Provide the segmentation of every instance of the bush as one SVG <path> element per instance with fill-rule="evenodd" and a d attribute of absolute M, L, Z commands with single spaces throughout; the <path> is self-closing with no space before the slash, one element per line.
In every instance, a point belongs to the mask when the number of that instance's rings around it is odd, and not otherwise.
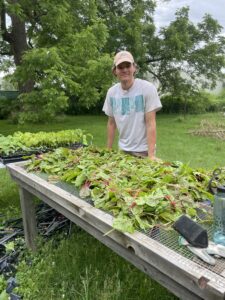
<path fill-rule="evenodd" d="M 189 113 L 193 114 L 197 113 L 214 112 L 222 110 L 222 108 L 225 108 L 225 99 L 218 98 L 218 96 L 204 92 L 199 92 L 201 93 L 197 93 L 193 96 L 190 96 L 186 98 L 185 98 L 181 96 L 165 95 L 161 97 L 161 101 L 163 106 L 163 112 L 166 113 Z"/>
<path fill-rule="evenodd" d="M 68 103 L 68 107 L 66 111 L 66 114 L 69 115 L 92 115 L 101 114 L 104 102 L 104 100 L 100 101 L 99 101 L 94 105 L 88 108 L 85 106 L 80 103 L 82 102 L 79 102 L 79 98 L 75 96 L 71 96 L 69 99 Z"/>
<path fill-rule="evenodd" d="M 8 99 L 5 97 L 0 97 L 0 119 L 6 119 L 10 117 L 17 111 L 18 111 L 19 105 L 17 99 Z"/>
<path fill-rule="evenodd" d="M 219 95 L 218 94 L 217 101 L 219 110 L 225 112 L 225 88 L 223 88 L 223 89 Z"/>
<path fill-rule="evenodd" d="M 0 91 L 0 119 L 5 119 L 9 118 L 10 115 L 18 109 L 19 105 L 17 99 L 19 92 L 17 91 Z"/>

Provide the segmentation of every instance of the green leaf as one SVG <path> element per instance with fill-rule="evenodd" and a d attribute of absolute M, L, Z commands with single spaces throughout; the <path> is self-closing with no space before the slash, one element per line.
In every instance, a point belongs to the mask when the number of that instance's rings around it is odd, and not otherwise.
<path fill-rule="evenodd" d="M 82 198 L 86 198 L 90 196 L 91 194 L 91 192 L 89 188 L 89 184 L 85 183 L 81 188 L 79 194 L 80 197 Z"/>
<path fill-rule="evenodd" d="M 15 243 L 12 241 L 10 243 L 9 241 L 6 245 L 5 243 L 6 251 L 7 253 L 13 251 L 14 251 L 15 247 Z"/>
<path fill-rule="evenodd" d="M 192 207 L 188 207 L 186 211 L 189 216 L 192 217 L 196 217 L 197 215 L 196 209 Z"/>
<path fill-rule="evenodd" d="M 146 230 L 151 227 L 151 225 L 148 220 L 142 217 L 140 217 L 137 213 L 135 216 L 135 220 L 137 221 L 139 226 L 137 227 L 139 227 L 143 230 Z"/>
<path fill-rule="evenodd" d="M 3 291 L 0 295 L 0 300 L 8 300 L 9 298 L 9 294 L 7 293 L 5 292 L 7 291 Z"/>
<path fill-rule="evenodd" d="M 133 223 L 133 221 L 128 217 L 124 215 L 119 215 L 119 216 L 114 218 L 113 223 L 113 228 L 119 231 L 131 233 L 133 233 L 135 230 Z"/>
<path fill-rule="evenodd" d="M 172 222 L 176 221 L 177 217 L 176 214 L 165 211 L 159 214 L 160 219 L 161 217 L 164 221 L 168 222 Z"/>
<path fill-rule="evenodd" d="M 75 181 L 75 186 L 79 188 L 86 180 L 87 178 L 86 174 L 82 173 L 79 175 L 78 175 Z"/>
<path fill-rule="evenodd" d="M 79 174 L 80 176 L 81 170 L 78 168 L 70 170 L 69 170 L 65 172 L 63 176 L 62 175 L 61 179 L 69 182 L 78 177 Z"/>

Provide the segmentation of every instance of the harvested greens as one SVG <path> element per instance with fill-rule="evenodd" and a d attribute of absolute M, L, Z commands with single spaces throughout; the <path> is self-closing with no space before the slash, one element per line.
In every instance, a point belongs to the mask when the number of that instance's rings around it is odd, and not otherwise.
<path fill-rule="evenodd" d="M 66 130 L 55 132 L 40 132 L 34 133 L 26 132 L 24 133 L 20 132 L 16 132 L 12 135 L 4 136 L 0 134 L 0 156 L 4 156 L 15 155 L 21 153 L 26 153 L 36 151 L 43 152 L 49 148 L 53 149 L 53 148 L 72 145 L 75 143 L 81 143 L 87 146 L 88 142 L 88 139 L 92 139 L 92 136 L 89 134 L 85 134 L 84 130 L 78 129 L 73 130 Z"/>
<path fill-rule="evenodd" d="M 213 202 L 213 195 L 208 192 L 208 183 L 211 177 L 212 173 L 201 169 L 193 169 L 189 166 L 180 162 L 175 162 L 151 161 L 147 158 L 139 158 L 127 155 L 119 151 L 114 151 L 90 146 L 85 148 L 81 148 L 76 151 L 64 148 L 60 148 L 51 153 L 43 154 L 38 157 L 33 156 L 31 160 L 26 167 L 27 172 L 43 172 L 49 174 L 49 181 L 53 180 L 64 181 L 74 185 L 78 190 L 81 198 L 91 198 L 95 207 L 99 208 L 111 213 L 114 217 L 113 227 L 118 230 L 131 233 L 138 229 L 146 230 L 149 228 L 160 225 L 166 228 L 170 228 L 174 221 L 184 213 L 196 221 L 201 221 L 199 215 L 205 214 L 204 221 L 209 223 L 211 219 L 208 210 L 208 205 L 204 204 L 205 200 Z"/>

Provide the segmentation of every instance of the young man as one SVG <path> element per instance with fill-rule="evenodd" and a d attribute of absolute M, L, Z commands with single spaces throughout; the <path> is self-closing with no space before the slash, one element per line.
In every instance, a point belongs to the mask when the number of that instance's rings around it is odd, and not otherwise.
<path fill-rule="evenodd" d="M 114 58 L 113 73 L 118 79 L 120 81 L 108 90 L 104 105 L 103 110 L 108 117 L 107 132 L 107 147 L 112 148 L 116 130 L 117 127 L 119 134 L 119 148 L 124 151 L 137 156 L 147 156 L 154 161 L 155 157 L 156 133 L 156 113 L 162 106 L 156 90 L 155 86 L 148 81 L 135 78 L 134 75 L 137 68 L 131 53 L 127 51 L 121 51 L 116 54 Z"/>

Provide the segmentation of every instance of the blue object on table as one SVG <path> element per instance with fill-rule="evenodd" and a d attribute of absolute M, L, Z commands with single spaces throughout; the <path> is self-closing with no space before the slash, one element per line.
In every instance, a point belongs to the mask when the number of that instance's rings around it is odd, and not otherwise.
<path fill-rule="evenodd" d="M 213 212 L 214 218 L 214 228 L 213 239 L 216 244 L 220 244 L 225 246 L 225 187 L 223 186 L 219 186 L 218 188 L 217 186 L 217 191 L 214 197 L 214 208 Z"/>

